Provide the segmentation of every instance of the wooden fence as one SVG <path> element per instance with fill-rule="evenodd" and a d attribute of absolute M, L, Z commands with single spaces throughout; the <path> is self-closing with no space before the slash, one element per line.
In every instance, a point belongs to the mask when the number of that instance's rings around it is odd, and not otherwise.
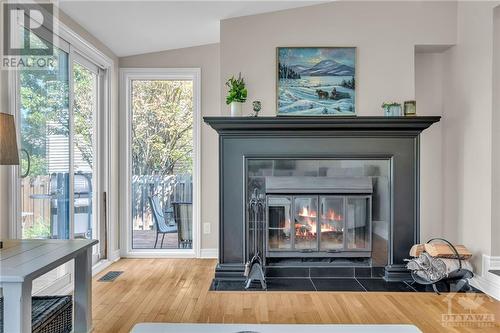
<path fill-rule="evenodd" d="M 159 200 L 162 205 L 164 211 L 168 211 L 174 202 L 192 203 L 193 193 L 192 176 L 188 174 L 182 175 L 159 176 L 139 175 L 132 176 L 132 202 L 133 230 L 150 230 L 153 228 L 152 213 L 148 197 L 154 195 L 158 196 Z"/>
<path fill-rule="evenodd" d="M 23 231 L 30 229 L 36 226 L 36 224 L 43 224 L 50 228 L 51 201 L 47 195 L 49 193 L 50 185 L 50 176 L 36 176 L 38 177 L 33 177 L 21 179 L 21 204 Z"/>

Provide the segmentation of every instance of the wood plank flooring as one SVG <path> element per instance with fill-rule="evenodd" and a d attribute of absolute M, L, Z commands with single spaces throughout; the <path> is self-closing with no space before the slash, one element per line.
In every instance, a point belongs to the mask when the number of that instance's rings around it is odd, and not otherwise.
<path fill-rule="evenodd" d="M 215 260 L 191 259 L 122 259 L 95 277 L 93 283 L 93 317 L 94 333 L 109 332 L 113 333 L 128 332 L 137 322 L 249 323 L 413 323 L 424 332 L 500 332 L 500 303 L 482 294 L 457 295 L 449 300 L 449 295 L 444 294 L 440 296 L 430 293 L 346 292 L 212 292 L 208 291 L 214 272 Z M 495 322 L 489 327 L 479 327 L 478 323 L 469 322 L 458 327 L 444 327 L 441 322 L 443 314 L 450 313 L 458 314 L 486 314 L 495 316 Z M 121 270 L 126 271 L 113 282 L 97 282 L 98 278 L 110 270 Z"/>

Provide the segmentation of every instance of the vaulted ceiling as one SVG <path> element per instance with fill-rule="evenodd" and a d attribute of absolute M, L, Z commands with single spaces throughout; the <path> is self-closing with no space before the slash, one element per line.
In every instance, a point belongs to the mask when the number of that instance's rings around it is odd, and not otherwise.
<path fill-rule="evenodd" d="M 220 20 L 230 18 L 282 10 L 317 4 L 326 1 L 166 1 L 84 1 L 60 0 L 59 7 L 73 19 L 113 51 L 118 57 L 214 43 L 219 42 L 219 32 Z"/>

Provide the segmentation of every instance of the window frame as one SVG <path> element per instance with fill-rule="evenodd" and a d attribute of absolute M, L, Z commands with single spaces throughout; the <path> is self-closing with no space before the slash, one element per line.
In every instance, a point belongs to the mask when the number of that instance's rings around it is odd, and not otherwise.
<path fill-rule="evenodd" d="M 120 68 L 120 105 L 119 109 L 121 114 L 120 131 L 121 144 L 120 151 L 120 163 L 123 167 L 120 171 L 120 183 L 125 187 L 121 190 L 120 203 L 120 221 L 122 221 L 120 231 L 120 251 L 121 257 L 136 258 L 199 258 L 201 245 L 201 175 L 200 170 L 201 158 L 201 68 Z M 131 84 L 132 80 L 193 80 L 193 155 L 194 159 L 193 170 L 193 249 L 132 249 L 132 243 L 131 218 L 132 214 L 131 199 L 131 180 L 132 176 L 131 159 L 131 128 L 132 124 L 131 95 Z"/>

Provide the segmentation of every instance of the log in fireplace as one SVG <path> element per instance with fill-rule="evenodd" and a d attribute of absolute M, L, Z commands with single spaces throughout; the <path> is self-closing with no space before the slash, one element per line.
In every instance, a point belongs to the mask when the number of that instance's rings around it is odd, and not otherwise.
<path fill-rule="evenodd" d="M 266 177 L 266 201 L 267 205 L 266 224 L 266 257 L 371 257 L 371 212 L 373 187 L 371 178 L 367 177 L 346 178 L 334 177 L 297 177 Z"/>

